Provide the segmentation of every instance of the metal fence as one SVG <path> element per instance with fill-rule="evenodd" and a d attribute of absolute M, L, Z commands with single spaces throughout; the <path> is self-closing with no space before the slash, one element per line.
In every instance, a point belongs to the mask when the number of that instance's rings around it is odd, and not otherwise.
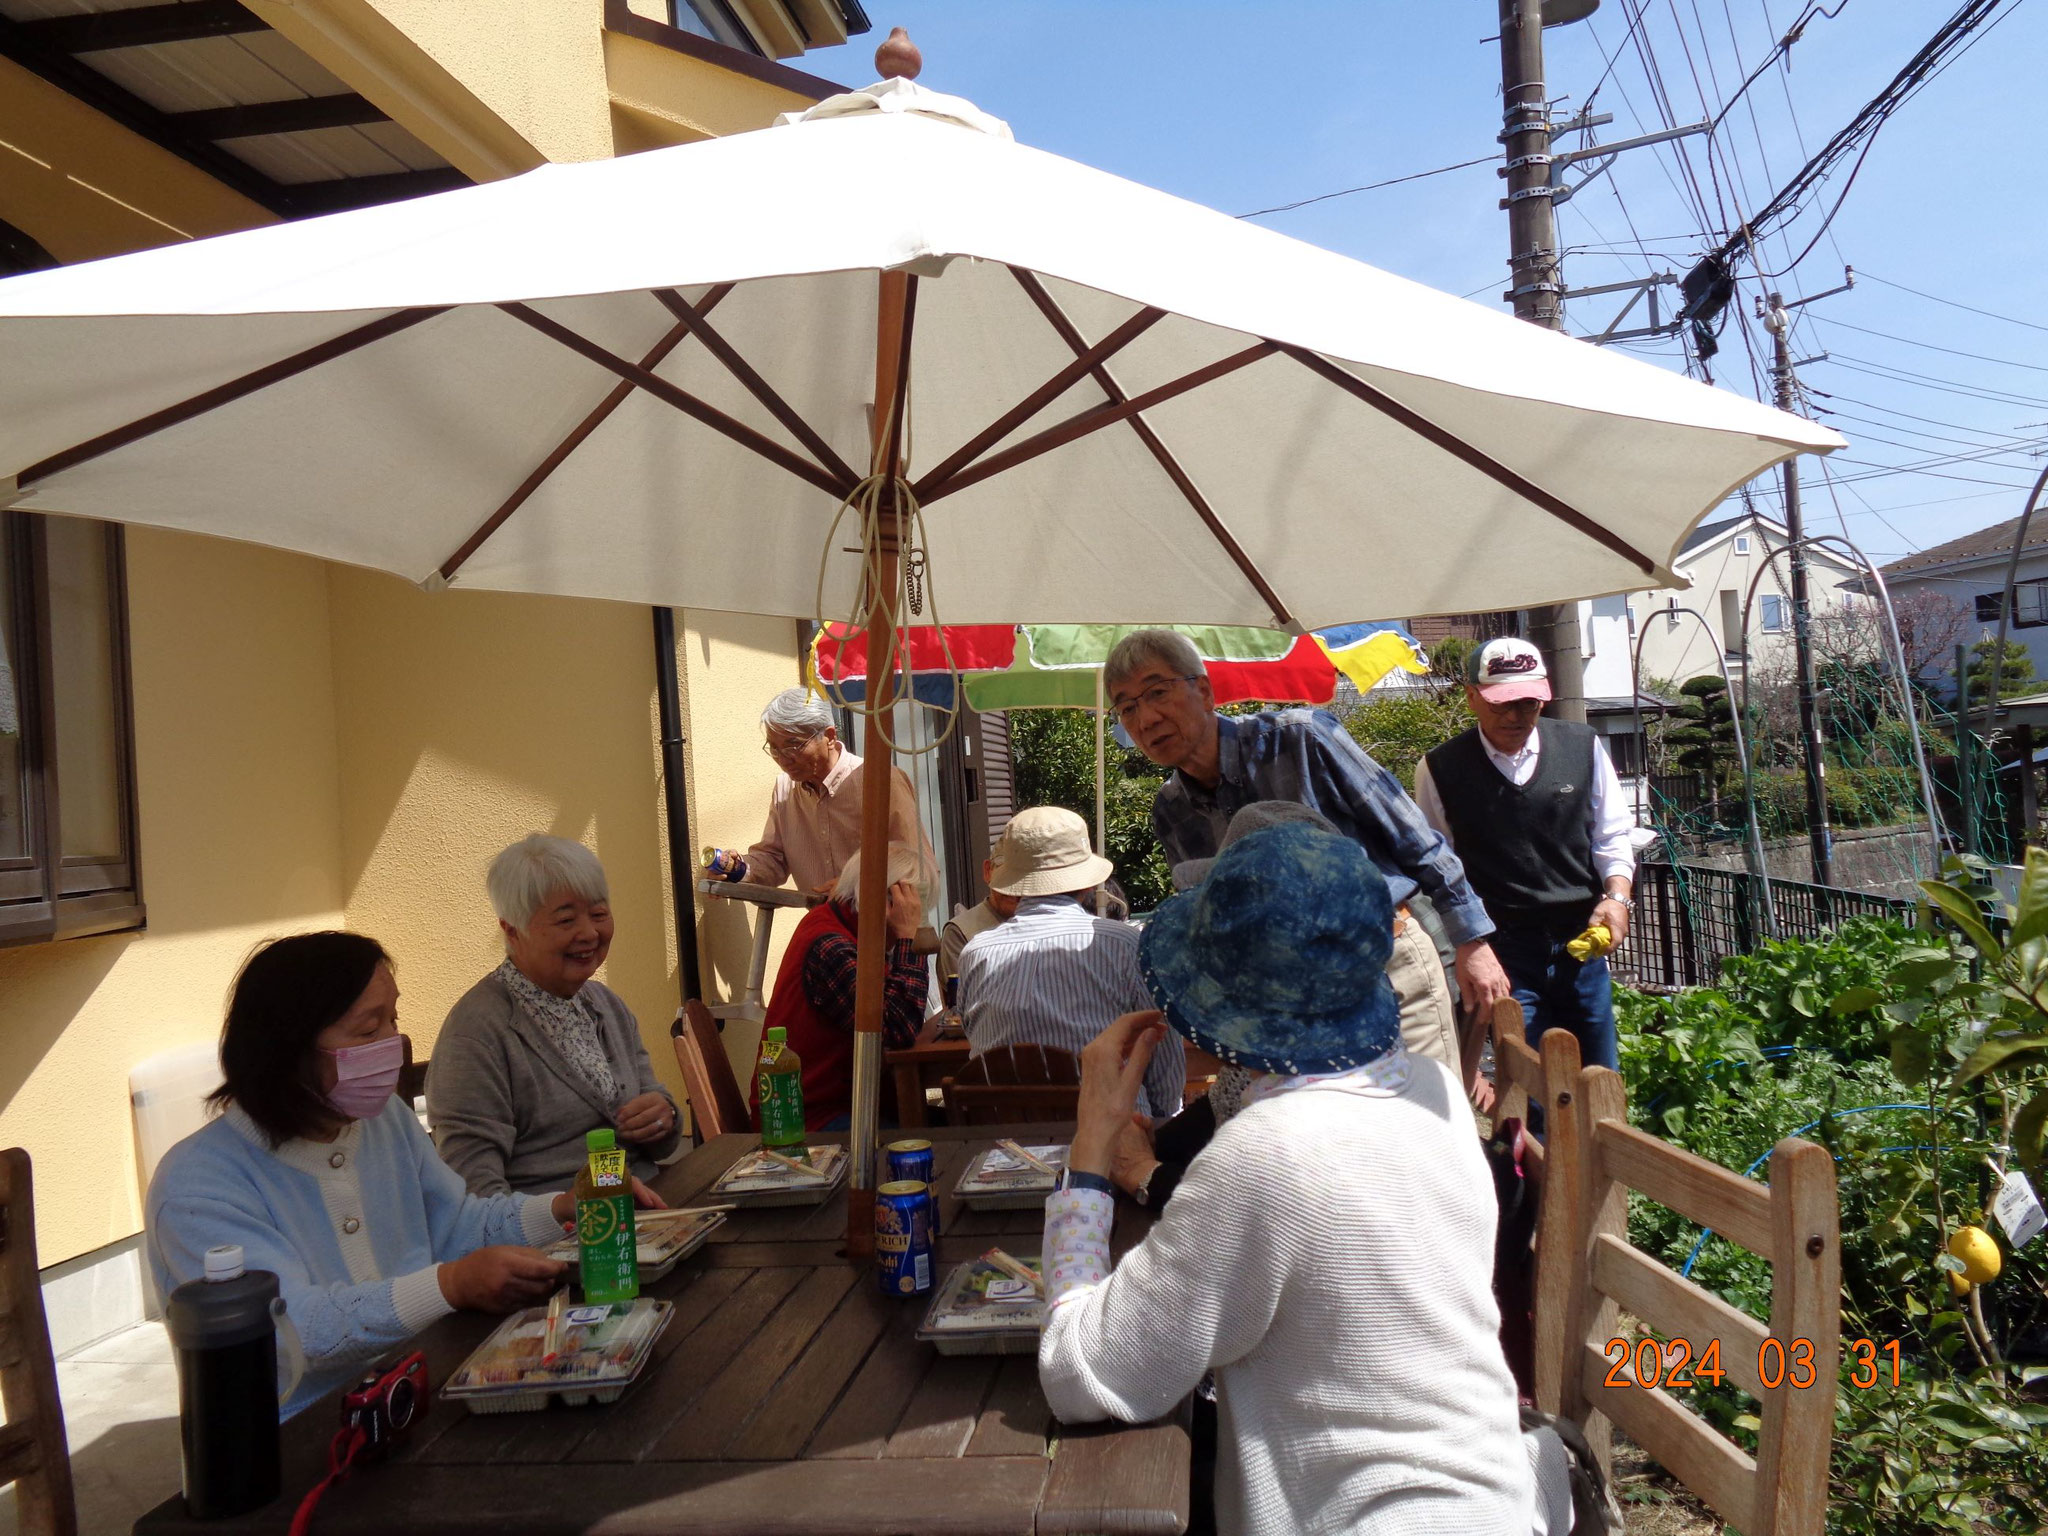
<path fill-rule="evenodd" d="M 1768 935 L 1759 881 L 1748 873 L 1692 864 L 1644 863 L 1637 867 L 1634 889 L 1636 909 L 1627 940 L 1611 961 L 1617 978 L 1633 986 L 1675 987 L 1715 983 L 1724 957 L 1752 952 Z M 1917 907 L 1909 900 L 1774 878 L 1769 882 L 1781 937 L 1816 938 L 1854 915 L 1883 915 L 1912 921 Z"/>

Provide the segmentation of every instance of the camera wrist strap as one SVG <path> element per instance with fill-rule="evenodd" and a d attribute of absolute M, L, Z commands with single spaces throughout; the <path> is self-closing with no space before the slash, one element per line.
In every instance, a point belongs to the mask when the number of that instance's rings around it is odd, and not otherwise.
<path fill-rule="evenodd" d="M 308 1536 L 316 1507 L 329 1489 L 348 1475 L 360 1454 L 368 1444 L 368 1436 L 359 1425 L 347 1425 L 337 1432 L 330 1446 L 330 1471 L 305 1496 L 298 1508 L 289 1529 L 289 1536 Z"/>

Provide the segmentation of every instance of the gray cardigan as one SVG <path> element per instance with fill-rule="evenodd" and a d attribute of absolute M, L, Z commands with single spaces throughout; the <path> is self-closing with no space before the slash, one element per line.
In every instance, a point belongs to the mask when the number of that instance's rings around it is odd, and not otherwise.
<path fill-rule="evenodd" d="M 434 1045 L 425 1086 L 434 1139 L 443 1158 L 477 1195 L 567 1190 L 586 1161 L 585 1133 L 613 1124 L 614 1105 L 606 1105 L 546 1037 L 537 1020 L 517 1005 L 495 972 L 478 981 L 452 1008 Z M 673 1099 L 655 1078 L 633 1014 L 616 994 L 594 981 L 585 984 L 599 1012 L 599 1038 L 625 1099 L 653 1090 Z M 654 1176 L 654 1159 L 669 1155 L 680 1142 L 680 1119 L 663 1143 L 630 1148 L 633 1173 L 645 1180 Z"/>

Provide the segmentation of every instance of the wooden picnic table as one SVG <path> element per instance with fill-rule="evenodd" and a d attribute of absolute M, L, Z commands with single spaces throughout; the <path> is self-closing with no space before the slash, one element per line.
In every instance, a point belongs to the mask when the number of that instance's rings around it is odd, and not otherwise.
<path fill-rule="evenodd" d="M 313 1525 L 316 1536 L 390 1532 L 716 1536 L 889 1536 L 893 1533 L 1180 1532 L 1187 1522 L 1189 1447 L 1185 1413 L 1143 1426 L 1055 1424 L 1038 1387 L 1035 1357 L 942 1356 L 913 1337 L 929 1300 L 882 1297 L 872 1271 L 843 1260 L 844 1191 L 820 1206 L 736 1210 L 698 1253 L 645 1293 L 674 1301 L 677 1310 L 639 1382 L 616 1404 L 481 1416 L 439 1399 L 389 1462 L 362 1470 L 326 1495 Z M 968 1157 L 1002 1137 L 1064 1141 L 1072 1127 L 931 1129 L 941 1221 L 940 1272 L 997 1244 L 1024 1257 L 1039 1252 L 1042 1211 L 973 1212 L 949 1193 Z M 177 1493 L 136 1523 L 137 1536 L 285 1532 L 300 1496 L 324 1473 L 339 1395 L 306 1410 L 284 1425 L 284 1498 L 244 1518 L 191 1522 Z M 655 1186 L 671 1204 L 701 1203 L 712 1181 L 758 1141 L 730 1134 L 708 1142 L 665 1171 Z M 437 1390 L 498 1321 L 466 1312 L 442 1320 L 417 1339 Z M 1120 1201 L 1113 1243 L 1119 1255 L 1143 1237 L 1151 1215 Z"/>

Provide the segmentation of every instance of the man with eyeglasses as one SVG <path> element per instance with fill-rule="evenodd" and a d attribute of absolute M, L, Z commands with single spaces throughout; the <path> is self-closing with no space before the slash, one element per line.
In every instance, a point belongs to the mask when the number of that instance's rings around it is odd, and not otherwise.
<path fill-rule="evenodd" d="M 1191 641 L 1172 630 L 1144 629 L 1123 637 L 1105 662 L 1104 687 L 1116 720 L 1151 761 L 1171 771 L 1154 802 L 1152 822 L 1169 864 L 1215 857 L 1232 815 L 1254 801 L 1289 800 L 1315 809 L 1361 847 L 1386 876 L 1396 909 L 1396 937 L 1387 974 L 1401 1000 L 1401 1028 L 1408 1048 L 1438 1060 L 1464 1076 L 1456 1018 L 1442 964 L 1421 923 L 1407 913 L 1407 902 L 1418 890 L 1430 900 L 1453 947 L 1461 999 L 1468 1014 L 1489 1018 L 1493 1004 L 1510 993 L 1510 982 L 1487 941 L 1494 925 L 1445 838 L 1428 824 L 1402 785 L 1328 716 L 1308 709 L 1293 709 L 1228 718 L 1218 714 L 1204 664 Z"/>
<path fill-rule="evenodd" d="M 860 849 L 863 760 L 840 743 L 830 709 L 823 700 L 802 687 L 792 687 L 771 698 L 760 718 L 766 735 L 762 749 L 780 768 L 762 837 L 739 858 L 715 849 L 712 867 L 725 879 L 778 887 L 787 879 L 814 896 L 829 893 L 849 858 Z M 918 820 L 913 787 L 903 770 L 891 767 L 892 787 L 888 835 L 891 843 L 921 850 L 930 868 L 936 868 L 936 858 Z"/>

